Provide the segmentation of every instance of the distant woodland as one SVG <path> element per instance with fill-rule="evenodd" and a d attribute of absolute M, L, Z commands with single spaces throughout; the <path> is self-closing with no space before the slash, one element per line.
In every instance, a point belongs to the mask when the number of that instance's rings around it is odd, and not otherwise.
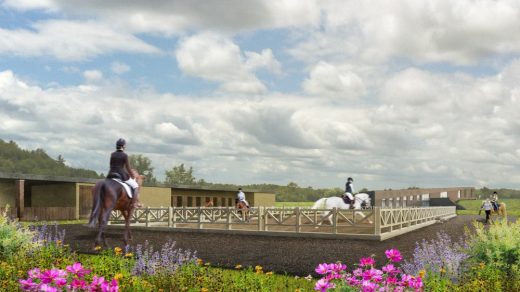
<path fill-rule="evenodd" d="M 165 181 L 160 181 L 156 178 L 151 160 L 146 155 L 129 155 L 131 165 L 146 177 L 143 185 L 154 186 L 180 185 L 218 189 L 237 189 L 241 187 L 246 190 L 275 193 L 277 201 L 286 202 L 302 202 L 315 201 L 321 197 L 340 196 L 344 193 L 343 188 L 323 188 L 303 187 L 291 181 L 287 185 L 261 184 L 238 185 L 207 182 L 203 179 L 194 177 L 194 169 L 183 164 L 174 166 L 165 172 Z M 103 178 L 105 174 L 99 174 L 93 170 L 69 167 L 65 163 L 65 158 L 60 155 L 52 159 L 43 149 L 27 150 L 22 149 L 13 141 L 6 142 L 0 139 L 0 172 L 9 173 L 59 176 L 93 178 Z M 494 191 L 498 192 L 500 198 L 520 198 L 520 190 L 502 188 L 498 189 L 484 187 L 475 190 L 477 196 L 481 198 L 488 196 Z M 368 189 L 359 189 L 360 193 Z"/>

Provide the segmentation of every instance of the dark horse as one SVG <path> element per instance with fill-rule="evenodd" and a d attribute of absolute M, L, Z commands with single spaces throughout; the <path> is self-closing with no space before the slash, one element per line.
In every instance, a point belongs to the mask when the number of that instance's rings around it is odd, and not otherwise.
<path fill-rule="evenodd" d="M 123 186 L 118 182 L 112 179 L 107 179 L 97 182 L 95 186 L 92 188 L 93 204 L 88 227 L 95 227 L 97 220 L 99 229 L 95 243 L 97 247 L 102 243 L 106 246 L 106 241 L 104 231 L 108 222 L 110 215 L 113 210 L 120 210 L 125 220 L 124 244 L 127 245 L 131 242 L 132 238 L 130 230 L 130 221 L 134 208 L 132 204 L 131 198 L 129 198 Z M 143 177 L 139 175 L 135 169 L 132 169 L 133 175 L 139 185 L 142 185 Z M 136 188 L 134 196 L 138 196 L 139 188 Z"/>

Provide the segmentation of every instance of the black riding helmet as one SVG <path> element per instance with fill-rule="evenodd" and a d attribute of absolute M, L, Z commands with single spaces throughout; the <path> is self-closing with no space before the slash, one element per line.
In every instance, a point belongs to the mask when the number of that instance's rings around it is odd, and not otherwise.
<path fill-rule="evenodd" d="M 118 149 L 124 147 L 126 145 L 126 141 L 122 138 L 121 138 L 117 140 L 116 143 L 116 148 Z"/>
<path fill-rule="evenodd" d="M 348 177 L 347 181 L 353 182 L 353 179 L 350 177 Z"/>

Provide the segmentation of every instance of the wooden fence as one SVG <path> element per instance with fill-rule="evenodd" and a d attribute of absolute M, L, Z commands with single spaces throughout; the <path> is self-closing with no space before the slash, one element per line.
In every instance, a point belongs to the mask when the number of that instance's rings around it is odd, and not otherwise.
<path fill-rule="evenodd" d="M 448 207 L 433 207 L 399 208 L 390 209 L 378 207 L 365 210 L 354 210 L 297 208 L 252 207 L 247 218 L 238 209 L 231 207 L 185 207 L 145 208 L 135 210 L 132 219 L 133 226 L 141 226 L 147 228 L 164 228 L 180 230 L 208 230 L 238 233 L 243 232 L 268 235 L 323 237 L 340 237 L 379 240 L 383 240 L 456 216 L 456 211 L 454 206 Z M 121 212 L 115 211 L 111 214 L 111 222 L 116 225 L 124 222 Z"/>

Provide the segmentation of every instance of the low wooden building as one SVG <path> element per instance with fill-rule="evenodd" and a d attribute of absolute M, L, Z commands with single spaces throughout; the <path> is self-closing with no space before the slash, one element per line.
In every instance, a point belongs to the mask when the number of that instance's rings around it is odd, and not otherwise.
<path fill-rule="evenodd" d="M 397 207 L 409 207 L 430 206 L 436 204 L 433 202 L 444 202 L 444 205 L 453 204 L 457 201 L 463 199 L 476 199 L 475 192 L 473 187 L 450 187 L 448 188 L 427 188 L 423 189 L 419 188 L 391 190 L 378 190 L 372 192 L 374 206 L 388 207 L 392 208 Z"/>
<path fill-rule="evenodd" d="M 92 188 L 98 179 L 63 177 L 36 175 L 14 174 L 0 173 L 0 210 L 4 209 L 6 205 L 10 205 L 10 214 L 24 220 L 65 220 L 84 219 L 89 217 L 92 206 Z M 152 187 L 142 186 L 139 199 L 145 206 L 152 207 L 185 206 L 189 207 L 204 206 L 211 201 L 213 206 L 233 206 L 237 191 L 233 189 L 216 189 L 188 186 L 170 186 Z M 275 206 L 275 194 L 245 189 L 244 192 L 249 203 L 253 206 Z"/>

